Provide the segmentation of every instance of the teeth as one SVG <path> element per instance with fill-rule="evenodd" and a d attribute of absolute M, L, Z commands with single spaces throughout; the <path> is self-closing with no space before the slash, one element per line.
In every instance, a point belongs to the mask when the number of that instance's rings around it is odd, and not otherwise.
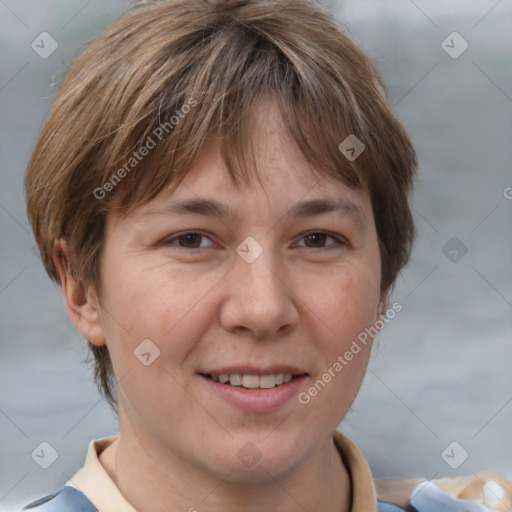
<path fill-rule="evenodd" d="M 276 382 L 275 375 L 264 375 L 259 377 L 259 387 L 262 388 L 267 389 L 272 388 L 276 386 Z"/>
<path fill-rule="evenodd" d="M 248 389 L 255 389 L 259 388 L 264 389 L 269 389 L 291 381 L 294 375 L 290 374 L 287 374 L 280 373 L 276 374 L 272 374 L 259 376 L 258 375 L 238 374 L 233 374 L 229 375 L 225 374 L 216 375 L 212 374 L 210 376 L 215 382 L 219 382 L 222 384 L 229 384 L 233 386 L 241 386 Z"/>
<path fill-rule="evenodd" d="M 242 386 L 248 388 L 253 389 L 259 387 L 260 383 L 260 380 L 259 376 L 253 375 L 243 375 L 242 380 Z M 233 384 L 231 380 L 230 379 L 230 383 Z"/>
<path fill-rule="evenodd" d="M 242 385 L 242 375 L 240 374 L 231 374 L 229 378 L 230 385 L 234 386 L 238 386 Z"/>

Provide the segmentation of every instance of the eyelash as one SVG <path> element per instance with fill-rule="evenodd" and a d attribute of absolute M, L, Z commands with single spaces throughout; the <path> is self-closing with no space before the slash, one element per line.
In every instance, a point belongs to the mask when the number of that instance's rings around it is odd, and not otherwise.
<path fill-rule="evenodd" d="M 315 231 L 309 231 L 301 236 L 300 241 L 312 235 L 320 234 L 334 239 L 336 243 L 326 247 L 304 247 L 305 249 L 314 250 L 321 250 L 325 251 L 332 250 L 340 246 L 347 246 L 348 244 L 343 238 L 325 231 Z M 197 235 L 204 238 L 209 238 L 208 236 L 200 232 L 194 231 L 187 231 L 174 236 L 163 241 L 161 245 L 170 246 L 175 246 L 178 250 L 189 251 L 200 251 L 204 249 L 208 249 L 209 247 L 188 248 L 173 244 L 174 241 L 189 235 Z"/>

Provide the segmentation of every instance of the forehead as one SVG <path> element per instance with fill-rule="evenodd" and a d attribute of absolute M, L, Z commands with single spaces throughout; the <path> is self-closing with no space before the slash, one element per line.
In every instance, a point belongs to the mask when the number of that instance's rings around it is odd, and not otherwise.
<path fill-rule="evenodd" d="M 289 210 L 291 215 L 299 216 L 313 215 L 335 210 L 343 212 L 355 220 L 362 226 L 370 219 L 371 209 L 368 192 L 365 187 L 359 189 L 351 188 L 340 180 L 336 180 L 322 173 L 307 161 L 284 127 L 279 111 L 271 100 L 262 100 L 252 112 L 251 126 L 255 169 L 247 168 L 246 178 L 235 184 L 228 173 L 221 151 L 219 140 L 212 140 L 205 148 L 192 168 L 180 182 L 169 187 L 139 209 L 137 217 L 144 219 L 162 213 L 192 213 L 217 216 L 232 221 L 239 220 L 239 213 L 250 207 L 254 216 L 258 215 L 262 218 L 264 212 L 282 215 L 283 209 Z"/>
<path fill-rule="evenodd" d="M 274 215 L 281 216 L 285 214 L 293 218 L 304 218 L 331 212 L 336 212 L 347 217 L 361 228 L 366 228 L 372 216 L 368 192 L 364 189 L 353 189 L 341 182 L 333 180 L 299 166 L 299 162 L 287 158 L 285 153 L 272 155 L 272 163 L 265 167 L 261 174 L 262 182 L 235 186 L 224 167 L 222 157 L 217 147 L 203 154 L 195 167 L 175 189 L 162 194 L 141 209 L 138 216 L 139 220 L 149 220 L 160 215 L 184 215 L 188 214 L 215 217 L 227 222 L 237 223 L 246 217 L 264 222 L 266 217 Z"/>

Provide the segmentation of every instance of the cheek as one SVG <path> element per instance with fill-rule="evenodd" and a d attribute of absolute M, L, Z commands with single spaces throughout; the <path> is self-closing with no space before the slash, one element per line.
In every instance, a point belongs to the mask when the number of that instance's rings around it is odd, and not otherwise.
<path fill-rule="evenodd" d="M 185 272 L 177 272 L 168 265 L 148 266 L 141 267 L 124 265 L 112 272 L 105 309 L 109 311 L 105 318 L 108 329 L 107 341 L 121 393 L 124 397 L 123 402 L 141 417 L 140 421 L 150 424 L 152 420 L 176 422 L 176 415 L 198 414 L 197 405 L 187 392 L 190 376 L 184 363 L 202 338 L 204 331 L 212 320 L 208 306 L 209 296 L 206 292 L 219 281 L 203 276 L 201 280 Z M 172 408 L 163 404 L 173 404 Z"/>
<path fill-rule="evenodd" d="M 173 267 L 168 263 L 160 264 L 135 258 L 125 260 L 123 264 L 112 270 L 107 284 L 106 307 L 110 306 L 123 330 L 136 337 L 160 336 L 173 330 L 194 308 L 199 303 L 207 290 L 216 283 L 203 278 L 198 282 L 198 276 Z"/>
<path fill-rule="evenodd" d="M 312 405 L 318 415 L 335 414 L 337 422 L 348 409 L 356 396 L 365 374 L 372 347 L 372 329 L 377 318 L 377 310 L 380 297 L 379 281 L 381 273 L 364 269 L 352 267 L 350 272 L 347 267 L 342 271 L 334 272 L 330 279 L 320 281 L 310 291 L 308 304 L 314 316 L 322 321 L 316 323 L 321 326 L 316 338 L 316 346 L 318 363 L 312 385 L 306 392 L 305 401 L 311 399 Z"/>
<path fill-rule="evenodd" d="M 156 354 L 155 365 L 164 366 L 179 382 L 184 384 L 181 372 L 181 365 L 199 341 L 208 325 L 213 321 L 213 309 L 208 306 L 212 295 L 209 291 L 218 286 L 218 276 L 195 272 L 180 271 L 168 264 L 149 265 L 141 259 L 141 262 L 131 261 L 109 269 L 110 273 L 106 272 L 103 323 L 105 328 L 109 350 L 116 365 L 116 374 L 120 376 L 132 371 L 137 373 L 144 372 L 144 377 L 150 373 L 136 356 L 149 353 L 143 358 L 152 360 Z"/>
<path fill-rule="evenodd" d="M 379 279 L 381 274 L 366 268 L 358 269 L 352 267 L 342 269 L 338 272 L 332 272 L 329 278 L 318 282 L 309 292 L 305 291 L 312 309 L 324 323 L 328 330 L 333 348 L 339 348 L 338 343 L 346 343 L 351 338 L 375 322 L 377 318 L 377 313 L 380 297 Z"/>
<path fill-rule="evenodd" d="M 379 298 L 379 290 L 375 286 L 375 279 L 369 279 L 366 274 L 350 273 L 336 279 L 331 279 L 328 286 L 315 288 L 312 295 L 318 294 L 318 300 L 311 304 L 324 326 L 316 339 L 316 355 L 319 363 L 308 388 L 298 397 L 301 407 L 305 407 L 312 418 L 320 419 L 335 428 L 349 410 L 359 390 L 365 375 L 372 346 L 372 338 L 369 334 L 376 320 L 375 313 Z"/>

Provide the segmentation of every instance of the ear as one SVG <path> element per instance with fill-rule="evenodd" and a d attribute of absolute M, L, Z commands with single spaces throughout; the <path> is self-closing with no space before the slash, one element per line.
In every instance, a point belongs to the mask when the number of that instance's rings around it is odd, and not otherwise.
<path fill-rule="evenodd" d="M 82 283 L 73 276 L 70 271 L 70 255 L 66 240 L 60 239 L 55 241 L 52 255 L 59 272 L 62 291 L 66 309 L 69 318 L 79 333 L 92 344 L 99 346 L 106 344 L 106 338 L 101 324 L 100 305 L 91 287 L 85 289 Z"/>
<path fill-rule="evenodd" d="M 386 315 L 386 312 L 388 308 L 389 302 L 387 297 L 383 294 L 379 303 L 378 312 L 379 319 L 380 318 Z"/>
<path fill-rule="evenodd" d="M 385 324 L 383 320 L 386 316 L 386 312 L 388 307 L 388 298 L 383 294 L 379 303 L 377 313 L 377 318 L 376 316 L 374 327 L 379 331 L 383 328 Z"/>

